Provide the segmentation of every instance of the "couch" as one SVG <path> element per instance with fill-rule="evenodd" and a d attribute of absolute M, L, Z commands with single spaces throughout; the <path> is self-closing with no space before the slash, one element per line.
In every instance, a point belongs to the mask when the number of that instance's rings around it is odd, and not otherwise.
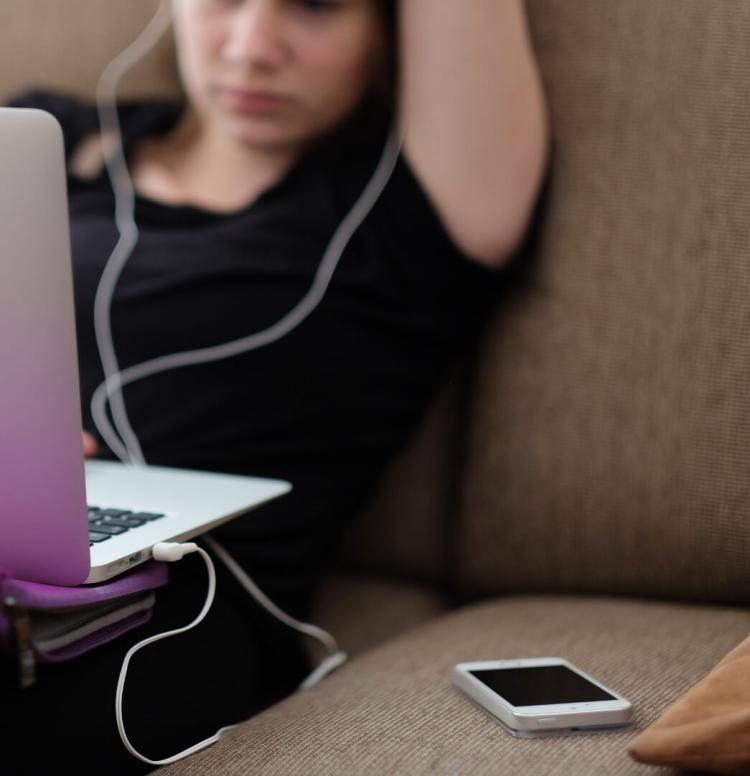
<path fill-rule="evenodd" d="M 457 368 L 411 443 L 393 463 L 373 503 L 352 523 L 337 568 L 319 595 L 315 619 L 336 634 L 353 659 L 319 685 L 283 701 L 227 733 L 216 745 L 157 771 L 167 776 L 215 774 L 650 774 L 677 775 L 679 771 L 636 764 L 626 753 L 629 742 L 750 632 L 750 101 L 750 4 L 745 0 L 527 0 L 529 27 L 548 98 L 555 149 L 554 168 L 527 254 L 512 273 L 482 342 Z M 449 670 L 458 661 L 546 655 L 564 655 L 634 702 L 635 722 L 631 730 L 543 740 L 515 740 L 450 687 Z M 83 0 L 5 0 L 0 6 L 0 98 L 30 83 L 91 94 L 101 68 L 136 32 L 154 10 L 154 0 L 120 3 Z M 177 84 L 168 40 L 123 85 L 123 94 L 172 94 Z"/>

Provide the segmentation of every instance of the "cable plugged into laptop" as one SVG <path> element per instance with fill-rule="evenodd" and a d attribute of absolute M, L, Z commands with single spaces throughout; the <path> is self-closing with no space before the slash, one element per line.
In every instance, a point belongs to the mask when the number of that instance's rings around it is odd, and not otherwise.
<path fill-rule="evenodd" d="M 186 626 L 152 636 L 133 646 L 127 653 L 123 662 L 117 684 L 115 713 L 118 730 L 124 745 L 131 754 L 143 762 L 153 765 L 163 765 L 175 762 L 216 742 L 224 731 L 230 729 L 233 725 L 222 728 L 212 736 L 171 757 L 156 761 L 148 759 L 134 749 L 125 732 L 122 711 L 122 702 L 125 680 L 130 660 L 137 651 L 151 643 L 189 630 L 199 624 L 206 616 L 214 600 L 216 587 L 216 576 L 214 564 L 208 553 L 196 544 L 191 542 L 179 543 L 165 542 L 154 545 L 152 552 L 154 559 L 169 562 L 181 560 L 185 555 L 197 552 L 201 554 L 207 566 L 209 586 L 207 595 L 202 610 L 194 620 Z"/>
<path fill-rule="evenodd" d="M 187 554 L 196 552 L 199 548 L 195 543 L 189 542 L 182 543 L 168 542 L 162 542 L 153 546 L 152 551 L 153 558 L 156 560 L 170 562 L 180 560 Z"/>
<path fill-rule="evenodd" d="M 134 749 L 125 732 L 122 711 L 122 702 L 125 680 L 129 663 L 135 652 L 151 643 L 189 630 L 199 624 L 206 616 L 214 600 L 216 588 L 216 576 L 214 564 L 209 554 L 194 542 L 162 542 L 153 546 L 152 555 L 155 560 L 170 562 L 181 560 L 185 555 L 197 552 L 204 558 L 208 572 L 208 592 L 202 610 L 194 620 L 186 626 L 149 637 L 135 645 L 127 652 L 118 679 L 115 711 L 118 730 L 124 745 L 131 754 L 140 760 L 151 765 L 165 765 L 175 762 L 215 743 L 225 731 L 237 726 L 236 724 L 223 727 L 212 736 L 171 757 L 157 761 L 148 759 Z M 270 614 L 288 626 L 321 642 L 329 654 L 297 688 L 303 690 L 316 684 L 346 661 L 347 657 L 330 634 L 322 628 L 296 620 L 274 604 L 217 541 L 207 534 L 202 539 L 210 546 L 248 593 Z"/>

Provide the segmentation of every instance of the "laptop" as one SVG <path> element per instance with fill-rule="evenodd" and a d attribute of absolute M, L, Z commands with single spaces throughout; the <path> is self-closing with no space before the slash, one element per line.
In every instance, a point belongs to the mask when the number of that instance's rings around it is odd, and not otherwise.
<path fill-rule="evenodd" d="M 152 558 L 151 548 L 158 542 L 188 540 L 289 491 L 292 484 L 282 480 L 83 459 L 83 449 L 63 136 L 55 117 L 36 109 L 0 108 L 0 573 L 29 581 L 66 586 L 102 582 Z"/>

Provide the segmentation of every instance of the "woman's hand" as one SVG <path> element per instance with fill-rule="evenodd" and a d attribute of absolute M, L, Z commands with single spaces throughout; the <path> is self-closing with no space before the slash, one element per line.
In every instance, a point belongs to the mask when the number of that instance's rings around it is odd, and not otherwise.
<path fill-rule="evenodd" d="M 91 435 L 84 431 L 82 432 L 84 456 L 88 458 L 95 456 L 98 451 L 98 446 L 96 440 Z"/>

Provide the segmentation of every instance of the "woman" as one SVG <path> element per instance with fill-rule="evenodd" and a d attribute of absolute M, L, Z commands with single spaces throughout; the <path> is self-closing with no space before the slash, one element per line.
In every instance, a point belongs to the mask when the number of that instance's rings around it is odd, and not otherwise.
<path fill-rule="evenodd" d="M 129 419 L 149 463 L 278 477 L 292 481 L 293 493 L 212 532 L 278 605 L 303 616 L 344 526 L 371 494 L 387 461 L 404 445 L 436 390 L 487 319 L 506 265 L 522 243 L 548 162 L 548 142 L 543 97 L 526 30 L 521 0 L 405 0 L 397 7 L 387 0 L 173 0 L 174 30 L 186 103 L 132 102 L 119 106 L 127 162 L 135 187 L 139 241 L 118 282 L 112 305 L 112 330 L 121 368 L 161 355 L 233 340 L 275 323 L 304 296 L 332 234 L 370 179 L 388 134 L 394 103 L 403 125 L 403 153 L 383 194 L 350 241 L 320 306 L 297 328 L 275 344 L 213 364 L 175 369 L 124 387 Z M 217 561 L 218 599 L 201 628 L 148 647 L 132 661 L 124 707 L 126 728 L 134 747 L 152 759 L 163 758 L 264 707 L 293 689 L 308 669 L 295 635 L 268 619 Z M 41 671 L 36 687 L 22 693 L 6 681 L 0 723 L 20 772 L 32 773 L 62 762 L 123 774 L 151 770 L 124 751 L 114 724 L 114 685 L 126 649 L 141 638 L 189 622 L 205 597 L 205 572 L 197 557 L 171 566 L 171 579 L 148 626 L 71 662 Z M 112 218 L 112 192 L 103 168 L 95 107 L 58 95 L 34 92 L 12 103 L 45 108 L 59 117 L 66 139 L 84 426 L 94 432 L 88 401 L 103 378 L 93 330 L 93 301 L 101 271 L 117 237 Z M 87 438 L 86 451 L 113 458 L 102 438 Z"/>

